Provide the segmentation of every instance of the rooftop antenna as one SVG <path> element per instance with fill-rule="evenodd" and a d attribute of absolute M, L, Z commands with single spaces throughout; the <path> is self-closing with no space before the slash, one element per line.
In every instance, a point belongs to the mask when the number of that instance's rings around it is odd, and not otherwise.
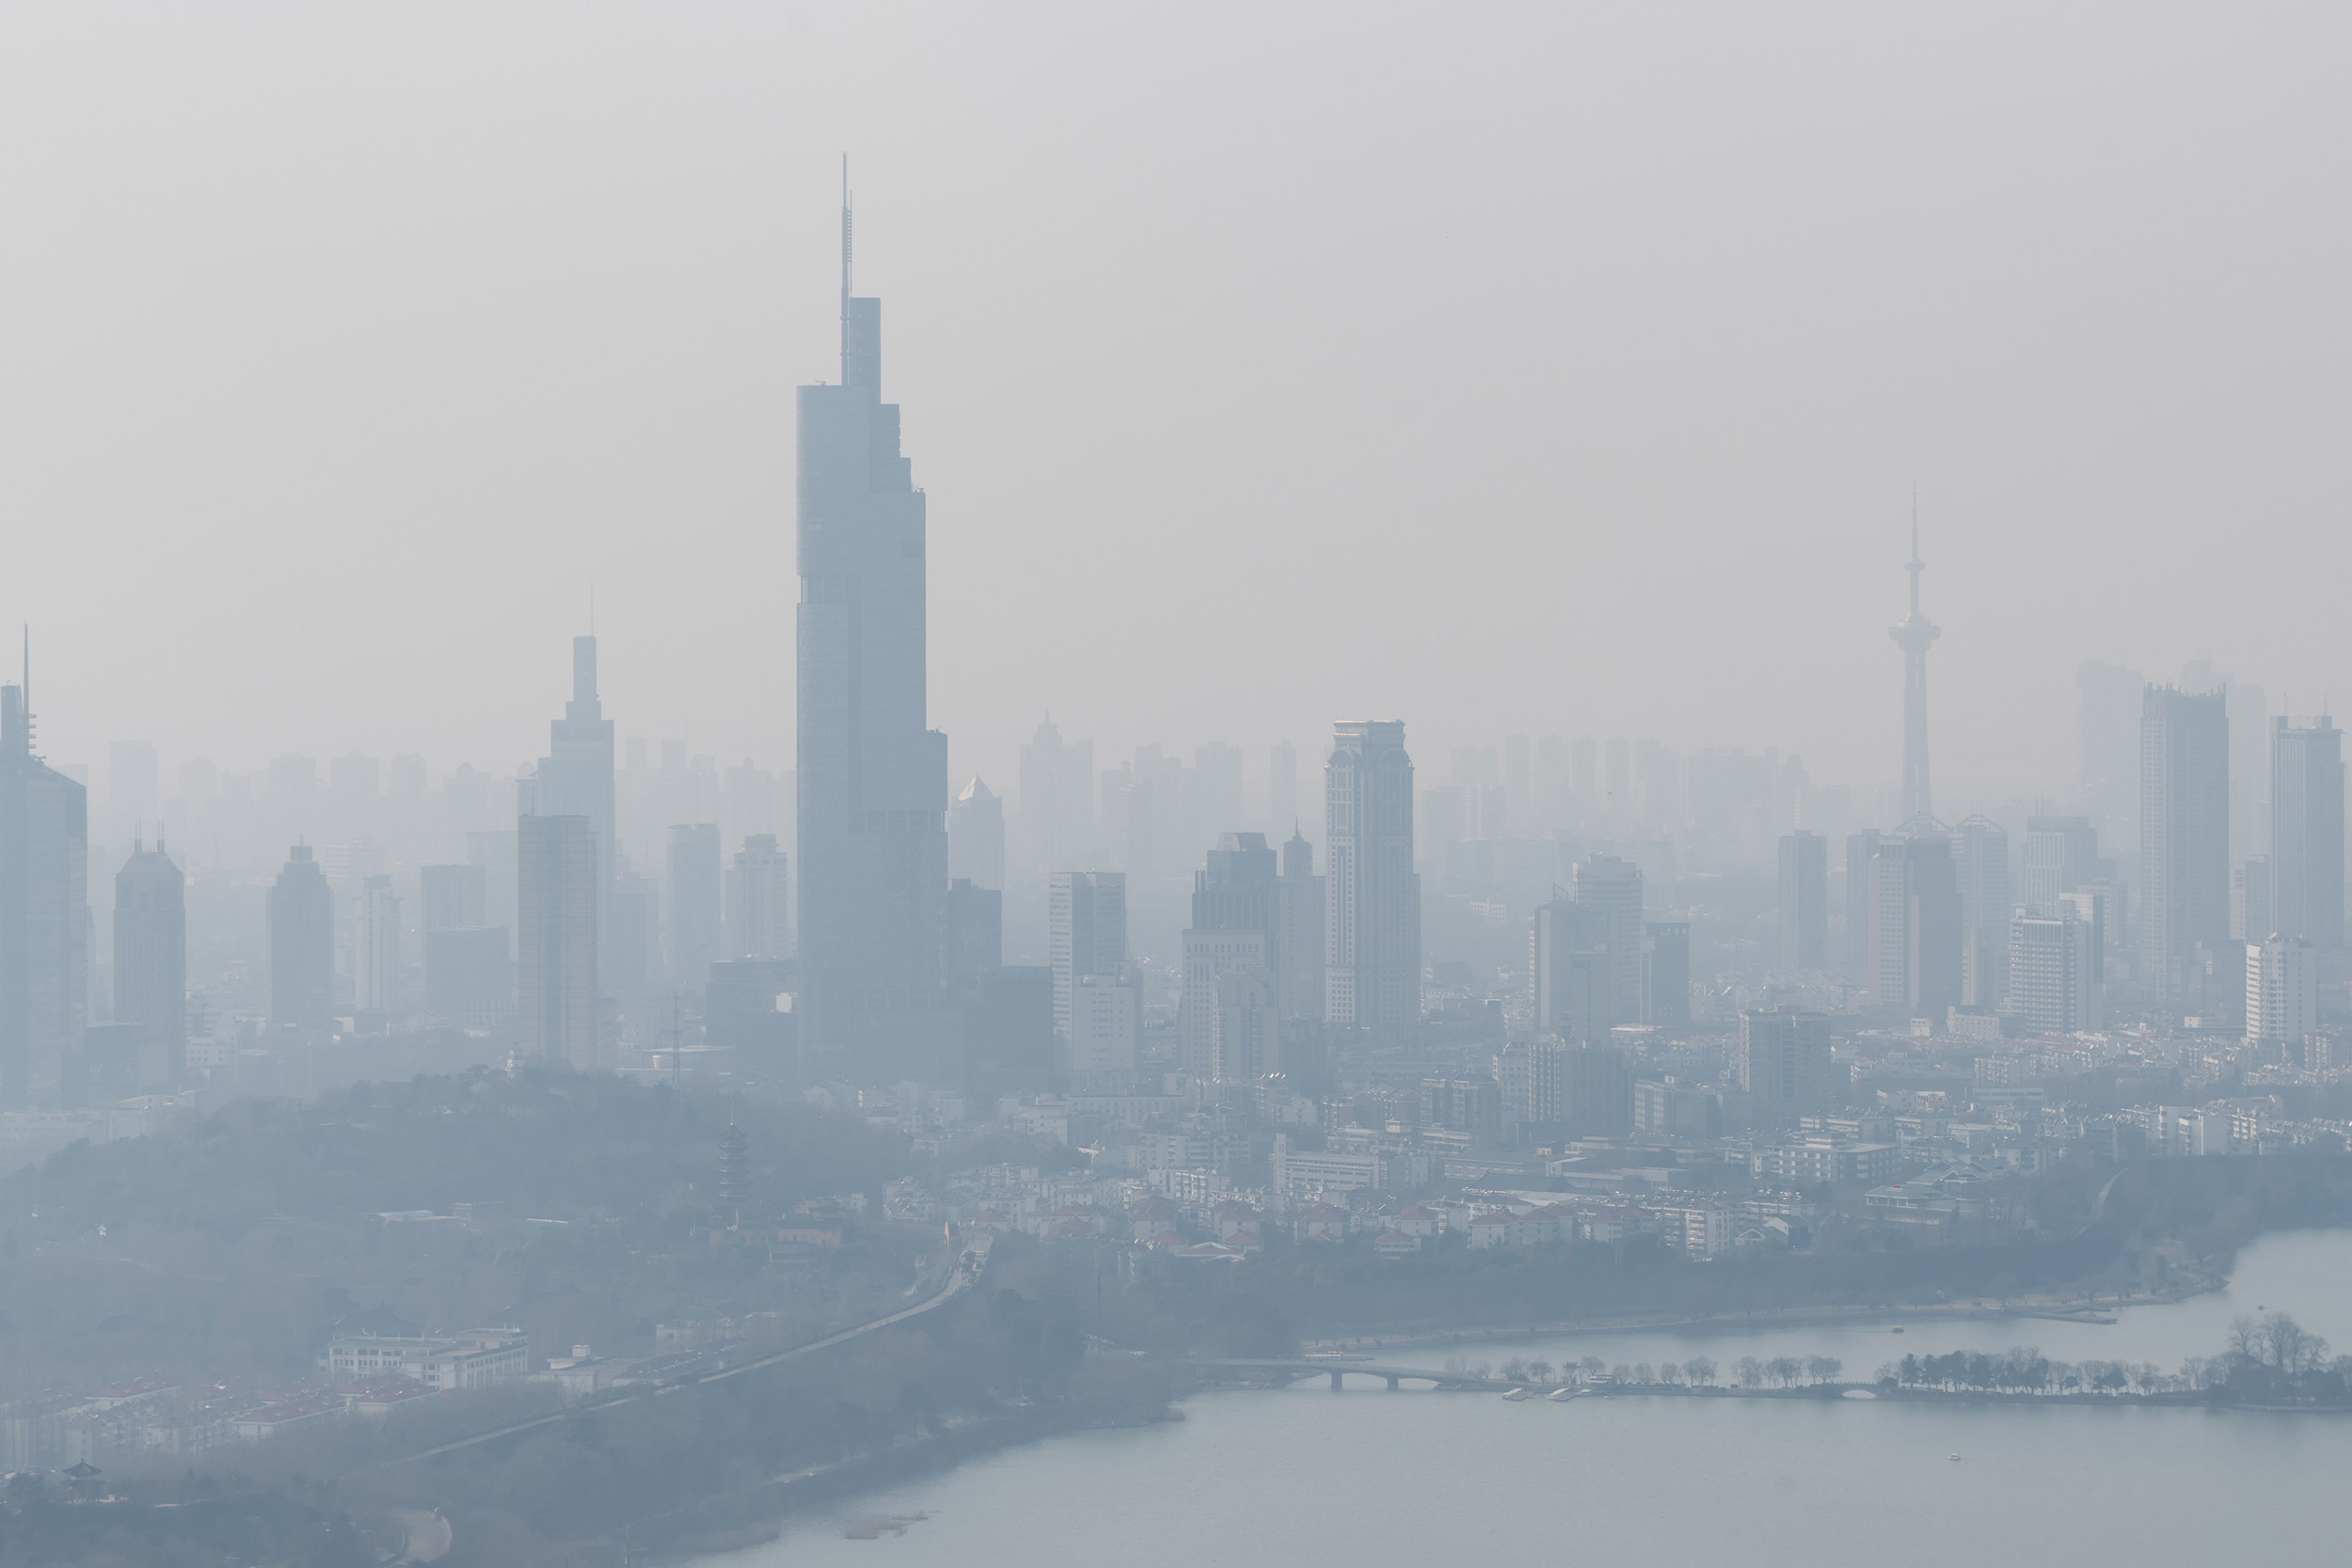
<path fill-rule="evenodd" d="M 1919 553 L 1917 498 L 1917 488 L 1915 481 L 1912 510 L 1911 536 L 1912 557 L 1907 565 L 1911 581 L 1911 612 L 1915 617 L 1920 613 L 1920 574 L 1925 568 Z"/>
<path fill-rule="evenodd" d="M 844 386 L 849 385 L 850 350 L 850 304 L 851 284 L 852 235 L 852 217 L 847 152 L 842 155 L 841 266 L 842 273 L 840 318 L 841 337 L 841 379 Z"/>

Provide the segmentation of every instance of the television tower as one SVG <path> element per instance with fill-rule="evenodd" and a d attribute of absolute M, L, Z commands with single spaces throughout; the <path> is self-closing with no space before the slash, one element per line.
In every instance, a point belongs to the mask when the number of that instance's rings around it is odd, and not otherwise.
<path fill-rule="evenodd" d="M 1905 662 L 1902 792 L 1904 823 L 1931 816 L 1927 714 L 1927 653 L 1941 632 L 1938 627 L 1923 616 L 1920 606 L 1920 577 L 1926 566 L 1919 554 L 1916 501 L 1915 494 L 1912 525 L 1912 553 L 1906 567 L 1910 577 L 1910 611 L 1906 619 L 1890 630 L 1891 639 L 1904 651 Z"/>

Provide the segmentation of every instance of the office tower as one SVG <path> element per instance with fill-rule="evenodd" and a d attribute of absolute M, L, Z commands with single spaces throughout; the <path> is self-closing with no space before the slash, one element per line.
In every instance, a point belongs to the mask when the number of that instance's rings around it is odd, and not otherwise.
<path fill-rule="evenodd" d="M 2228 939 L 2229 895 L 2228 728 L 2222 693 L 2197 694 L 2151 686 L 2144 694 L 2141 727 L 2140 843 L 2141 908 L 2139 925 L 2142 987 L 2147 999 L 2172 1011 L 2196 999 L 2197 950 L 2214 950 Z"/>
<path fill-rule="evenodd" d="M 389 875 L 380 873 L 364 876 L 354 897 L 354 1010 L 387 1014 L 399 1008 L 402 951 L 399 904 Z"/>
<path fill-rule="evenodd" d="M 1536 909 L 1532 925 L 1530 974 L 1535 1033 L 1577 1043 L 1607 1038 L 1614 1021 L 1613 961 L 1608 946 L 1609 926 L 1605 914 L 1593 908 L 1581 907 L 1555 888 L 1553 899 Z"/>
<path fill-rule="evenodd" d="M 2247 1038 L 2250 1041 L 2299 1048 L 2317 1025 L 2317 967 L 2315 944 L 2303 938 L 2276 935 L 2262 942 L 2246 944 L 2246 1001 Z"/>
<path fill-rule="evenodd" d="M 1266 934 L 1264 960 L 1270 972 L 1279 973 L 1282 955 L 1279 941 L 1279 882 L 1277 854 L 1261 832 L 1226 832 L 1204 856 L 1204 868 L 1194 875 L 1190 927 L 1202 930 L 1255 930 Z"/>
<path fill-rule="evenodd" d="M 2281 716 L 2272 728 L 2272 798 L 2269 873 L 2273 915 L 2270 931 L 2245 933 L 2249 942 L 2272 933 L 2306 939 L 2319 954 L 2332 954 L 2343 949 L 2344 927 L 2344 777 L 2340 733 L 2325 716 L 2298 722 Z"/>
<path fill-rule="evenodd" d="M 116 741 L 109 745 L 108 789 L 111 831 L 119 834 L 128 829 L 135 838 L 154 830 L 161 816 L 160 772 L 156 748 L 145 741 Z"/>
<path fill-rule="evenodd" d="M 184 878 L 159 840 L 151 850 L 135 841 L 134 852 L 116 876 L 113 924 L 114 1022 L 138 1028 L 139 1085 L 144 1090 L 176 1084 L 184 1076 L 186 1036 L 186 936 Z"/>
<path fill-rule="evenodd" d="M 1119 872 L 1069 872 L 1054 874 L 1049 884 L 1049 945 L 1056 1033 L 1067 1044 L 1071 1039 L 1073 995 L 1076 981 L 1090 974 L 1123 981 L 1128 974 L 1126 902 L 1126 875 Z"/>
<path fill-rule="evenodd" d="M 504 927 L 430 927 L 423 932 L 425 1008 L 441 1022 L 481 1035 L 498 1038 L 513 1028 L 515 1021 L 515 980 L 510 933 Z"/>
<path fill-rule="evenodd" d="M 1073 990 L 1068 1055 L 1072 1073 L 1126 1072 L 1136 1069 L 1138 1023 L 1137 991 L 1129 980 L 1110 974 L 1078 975 Z"/>
<path fill-rule="evenodd" d="M 1777 962 L 1782 969 L 1803 972 L 1824 970 L 1828 961 L 1828 840 L 1818 834 L 1801 829 L 1779 839 L 1779 928 Z"/>
<path fill-rule="evenodd" d="M 953 988 L 965 990 L 1002 966 L 1003 891 L 977 885 L 966 879 L 952 879 L 942 909 L 946 957 L 943 967 Z"/>
<path fill-rule="evenodd" d="M 1282 959 L 1277 976 L 1279 1012 L 1282 1020 L 1322 1020 L 1326 1004 L 1326 880 L 1313 872 L 1313 847 L 1296 829 L 1282 847 L 1280 871 L 1277 890 L 1276 947 Z"/>
<path fill-rule="evenodd" d="M 2078 670 L 2080 781 L 2085 794 L 2104 816 L 2120 831 L 2129 831 L 2137 821 L 2139 767 L 2139 735 L 2146 683 L 2139 672 L 2094 660 L 2082 663 Z"/>
<path fill-rule="evenodd" d="M 24 685 L 0 686 L 0 1110 L 22 1111 L 62 1090 L 69 1061 L 81 1049 L 88 1008 L 87 802 L 85 786 L 45 764 L 33 751 L 34 726 Z"/>
<path fill-rule="evenodd" d="M 1941 630 L 1923 616 L 1920 604 L 1920 578 L 1925 563 L 1919 557 L 1915 502 L 1912 532 L 1912 556 L 1906 567 L 1910 579 L 1910 612 L 1906 619 L 1889 631 L 1904 655 L 1904 744 L 1902 776 L 1902 813 L 1906 826 L 1915 819 L 1932 816 L 1927 719 L 1927 653 Z"/>
<path fill-rule="evenodd" d="M 2071 905 L 2020 913 L 2011 920 L 2008 1006 L 2036 1031 L 2050 1033 L 2094 1031 L 2104 1027 L 2104 987 L 2099 978 L 2098 933 L 2092 923 L 2079 918 Z"/>
<path fill-rule="evenodd" d="M 1018 822 L 1024 868 L 1047 872 L 1077 862 L 1091 849 L 1105 847 L 1117 835 L 1105 822 L 1105 837 L 1097 837 L 1094 804 L 1095 781 L 1091 740 L 1065 742 L 1049 714 L 1021 751 Z"/>
<path fill-rule="evenodd" d="M 2023 848 L 2023 906 L 2044 913 L 2056 911 L 2065 895 L 2098 877 L 2097 833 L 2089 816 L 2029 816 Z"/>
<path fill-rule="evenodd" d="M 1871 856 L 1867 999 L 1873 1006 L 1942 1022 L 1962 998 L 1963 924 L 1950 840 L 1945 832 L 1926 825 L 1880 840 Z"/>
<path fill-rule="evenodd" d="M 696 992 L 707 982 L 709 965 L 722 956 L 723 896 L 719 830 L 715 823 L 672 825 L 667 833 L 665 899 L 668 929 L 669 971 L 674 987 Z"/>
<path fill-rule="evenodd" d="M 1395 1037 L 1419 1025 L 1421 972 L 1420 879 L 1414 868 L 1412 762 L 1405 750 L 1402 721 L 1346 721 L 1336 725 L 1333 752 L 1327 765 L 1327 831 L 1326 1018 L 1332 1023 Z"/>
<path fill-rule="evenodd" d="M 725 957 L 730 959 L 783 959 L 789 955 L 787 858 L 772 833 L 747 835 L 726 877 Z"/>
<path fill-rule="evenodd" d="M 1286 741 L 1276 743 L 1269 751 L 1268 824 L 1271 832 L 1278 832 L 1283 825 L 1300 828 L 1297 790 L 1297 753 L 1295 744 Z"/>
<path fill-rule="evenodd" d="M 2006 995 L 2006 969 L 2014 903 L 2010 895 L 2008 835 L 2001 827 L 1980 815 L 1965 818 L 1952 831 L 1954 867 L 1961 908 L 1962 940 L 1961 1005 L 1990 1011 L 2000 1006 Z"/>
<path fill-rule="evenodd" d="M 1642 1022 L 1644 991 L 1642 964 L 1644 875 L 1640 867 L 1613 854 L 1596 854 L 1574 865 L 1572 883 L 1572 900 L 1583 911 L 1594 944 L 1607 951 L 1611 965 L 1612 1022 L 1623 1025 Z"/>
<path fill-rule="evenodd" d="M 331 1025 L 334 1015 L 333 988 L 335 934 L 333 892 L 310 846 L 294 845 L 267 898 L 270 962 L 270 1025 L 273 1031 L 323 1031 Z"/>
<path fill-rule="evenodd" d="M 1643 1007 L 1639 1022 L 1670 1030 L 1690 1024 L 1690 925 L 1686 922 L 1647 923 L 1643 936 Z"/>
<path fill-rule="evenodd" d="M 483 924 L 513 930 L 517 927 L 518 852 L 517 834 L 512 828 L 467 832 L 467 863 L 484 869 L 485 907 Z"/>
<path fill-rule="evenodd" d="M 2210 659 L 2201 658 L 2185 663 L 2178 686 L 2183 691 L 2221 694 L 2229 727 L 2230 855 L 2236 860 L 2266 851 L 2271 834 L 2266 812 L 2272 773 L 2272 727 L 2265 690 L 2214 668 Z"/>
<path fill-rule="evenodd" d="M 1006 886 L 1006 820 L 1001 800 L 976 774 L 957 797 L 948 815 L 948 866 L 951 879 L 962 879 L 981 887 L 1002 891 Z"/>
<path fill-rule="evenodd" d="M 881 304 L 850 293 L 850 214 L 844 191 L 840 384 L 802 387 L 798 392 L 799 628 L 798 633 L 798 759 L 803 1049 L 828 1054 L 866 1038 L 882 1018 L 930 1009 L 945 1000 L 940 911 L 947 884 L 946 736 L 927 726 L 926 501 L 900 450 L 900 410 L 881 399 Z"/>
<path fill-rule="evenodd" d="M 614 721 L 602 716 L 597 686 L 596 639 L 586 636 L 573 638 L 573 692 L 562 718 L 550 721 L 550 750 L 524 788 L 522 814 L 545 816 L 579 816 L 588 822 L 596 857 L 597 917 L 603 920 L 621 863 L 615 829 Z M 597 935 L 600 968 L 612 966 L 616 960 L 603 934 Z"/>
<path fill-rule="evenodd" d="M 2257 855 L 2233 864 L 2231 875 L 2230 939 L 2233 942 L 2261 942 L 2279 929 L 2273 895 L 2269 857 Z"/>
<path fill-rule="evenodd" d="M 1843 973 L 1848 983 L 1867 990 L 1870 988 L 1871 927 L 1875 906 L 1875 871 L 1871 863 L 1884 835 L 1872 829 L 1848 835 L 1845 844 Z"/>
<path fill-rule="evenodd" d="M 421 927 L 425 931 L 488 926 L 487 915 L 488 877 L 486 867 L 474 863 L 428 864 L 420 868 L 420 885 Z"/>
<path fill-rule="evenodd" d="M 1784 1117 L 1820 1109 L 1838 1101 L 1832 1052 L 1830 1017 L 1791 1006 L 1766 1009 L 1742 1009 L 1739 1037 L 1733 1050 L 1732 1073 L 1758 1114 Z"/>
<path fill-rule="evenodd" d="M 1182 934 L 1183 981 L 1178 1020 L 1184 1069 L 1200 1082 L 1250 1082 L 1275 1068 L 1279 1044 L 1275 982 L 1268 931 L 1262 927 L 1188 929 Z"/>
<path fill-rule="evenodd" d="M 594 826 L 585 816 L 522 816 L 518 820 L 517 1035 L 519 1051 L 527 1057 L 588 1071 L 604 1067 L 598 1029 L 598 899 L 601 880 Z"/>

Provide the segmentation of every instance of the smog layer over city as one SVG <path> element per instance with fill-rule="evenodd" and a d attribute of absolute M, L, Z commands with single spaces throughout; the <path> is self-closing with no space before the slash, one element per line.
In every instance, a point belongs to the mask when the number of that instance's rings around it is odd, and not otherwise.
<path fill-rule="evenodd" d="M 2332 1556 L 2351 1442 L 2352 1067 L 2343 730 L 2352 404 L 2352 14 L 2327 6 L 1636 7 L 58 4 L 0 14 L 0 1568 L 1144 1563 L 2041 1561 L 2110 1565 Z"/>

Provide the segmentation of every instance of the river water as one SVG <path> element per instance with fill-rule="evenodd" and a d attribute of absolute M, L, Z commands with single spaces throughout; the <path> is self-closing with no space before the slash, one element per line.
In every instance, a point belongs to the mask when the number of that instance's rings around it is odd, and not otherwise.
<path fill-rule="evenodd" d="M 2116 1567 L 2265 1559 L 2333 1560 L 2349 1517 L 2342 1497 L 2352 1465 L 2352 1417 L 2174 1409 L 1629 1398 L 1512 1403 L 1479 1394 L 1390 1394 L 1374 1385 L 1333 1395 L 1320 1379 L 1285 1391 L 1216 1391 L 1187 1401 L 1181 1424 L 1057 1437 L 792 1518 L 779 1542 L 703 1560 L 708 1568 L 778 1568 L 883 1560 L 909 1568 L 1016 1561 L 1040 1568 L 1275 1561 L 1292 1568 L 1371 1568 L 1451 1560 L 1823 1563 L 1878 1558 L 1915 1568 L 1980 1568 L 1987 1560 Z M 2036 1345 L 2053 1358 L 2178 1362 L 2220 1349 L 2233 1316 L 2280 1308 L 2352 1352 L 2352 1231 L 2275 1235 L 2246 1250 L 2229 1290 L 2169 1306 L 2128 1308 L 2110 1325 L 2030 1320 L 1906 1320 L 1901 1337 L 1884 1325 L 1782 1325 L 1702 1334 L 1619 1333 L 1384 1352 L 1382 1361 L 1436 1367 L 1446 1357 L 1641 1360 L 1834 1355 L 1858 1379 L 1902 1354 Z M 880 1540 L 849 1540 L 847 1528 L 862 1516 L 930 1514 Z"/>

